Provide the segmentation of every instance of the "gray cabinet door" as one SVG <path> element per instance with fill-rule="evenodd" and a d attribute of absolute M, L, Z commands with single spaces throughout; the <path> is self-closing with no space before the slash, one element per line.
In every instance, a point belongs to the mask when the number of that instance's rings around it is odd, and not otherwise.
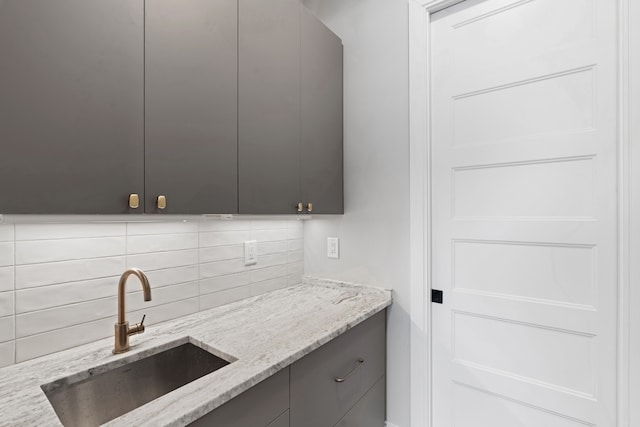
<path fill-rule="evenodd" d="M 343 48 L 341 40 L 303 7 L 301 26 L 301 65 L 302 159 L 302 199 L 305 209 L 308 203 L 312 203 L 312 213 L 321 214 L 344 213 L 343 200 Z"/>
<path fill-rule="evenodd" d="M 84 0 L 2 0 L 0 7 L 0 213 L 129 213 L 127 200 L 130 193 L 142 194 L 144 182 L 143 155 L 143 0 L 88 1 Z"/>
<path fill-rule="evenodd" d="M 146 212 L 185 214 L 220 213 L 237 213 L 237 0 L 147 0 L 145 14 L 145 130 Z M 161 194 L 166 197 L 166 210 L 157 209 L 156 200 Z"/>
<path fill-rule="evenodd" d="M 386 335 L 385 311 L 377 314 L 292 364 L 290 368 L 290 423 L 292 427 L 319 427 L 334 426 L 365 394 L 385 373 Z M 335 380 L 340 377 L 343 381 Z"/>
<path fill-rule="evenodd" d="M 300 20 L 301 6 L 299 0 L 239 0 L 239 213 L 253 213 L 276 214 L 295 213 L 295 205 L 300 201 L 300 80 Z"/>

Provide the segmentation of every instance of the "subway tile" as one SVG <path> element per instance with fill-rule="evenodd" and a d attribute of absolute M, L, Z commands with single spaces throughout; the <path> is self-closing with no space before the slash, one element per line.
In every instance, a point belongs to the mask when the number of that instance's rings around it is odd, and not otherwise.
<path fill-rule="evenodd" d="M 208 278 L 200 280 L 200 294 L 202 295 L 241 286 L 247 285 L 251 283 L 251 271 L 244 271 L 244 272 L 215 277 Z"/>
<path fill-rule="evenodd" d="M 287 276 L 287 280 L 288 286 L 293 286 L 300 285 L 302 282 L 302 274 L 291 274 Z"/>
<path fill-rule="evenodd" d="M 242 272 L 245 268 L 244 261 L 243 259 L 236 259 L 238 260 L 218 261 L 220 262 L 205 263 L 200 265 L 200 277 L 201 279 L 229 274 Z"/>
<path fill-rule="evenodd" d="M 290 240 L 286 243 L 288 243 L 288 250 L 290 251 L 294 251 L 303 250 L 304 248 L 304 240 L 302 239 L 293 239 L 295 240 Z"/>
<path fill-rule="evenodd" d="M 195 233 L 184 233 L 180 234 L 163 234 L 149 235 L 127 236 L 127 246 L 126 250 L 128 254 L 135 254 L 155 252 L 162 252 L 179 250 L 196 249 L 198 246 L 198 235 Z"/>
<path fill-rule="evenodd" d="M 286 252 L 288 246 L 287 241 L 283 241 L 267 242 L 260 242 L 258 245 L 258 255 L 264 255 L 277 253 L 282 252 Z"/>
<path fill-rule="evenodd" d="M 289 275 L 296 274 L 300 274 L 300 275 L 304 274 L 304 262 L 297 262 L 295 263 L 290 263 L 286 266 L 288 266 L 288 273 Z"/>
<path fill-rule="evenodd" d="M 13 241 L 15 237 L 14 225 L 12 224 L 0 224 L 0 242 L 9 241 Z"/>
<path fill-rule="evenodd" d="M 16 339 L 16 362 L 21 362 L 45 355 L 71 348 L 107 337 L 113 336 L 113 326 L 114 322 L 112 318 L 106 318 L 98 320 L 85 322 L 68 328 L 59 329 L 44 333 Z"/>
<path fill-rule="evenodd" d="M 304 261 L 304 251 L 289 251 L 288 254 L 287 262 L 290 263 L 300 262 Z"/>
<path fill-rule="evenodd" d="M 287 240 L 287 228 L 282 229 L 260 230 L 251 230 L 251 239 L 256 240 L 259 242 L 266 242 L 283 240 Z"/>
<path fill-rule="evenodd" d="M 4 342 L 16 339 L 15 338 L 15 318 L 11 315 L 12 316 L 0 317 L 0 342 Z"/>
<path fill-rule="evenodd" d="M 14 291 L 10 291 L 6 292 L 0 292 L 0 317 L 5 316 L 12 315 L 15 313 L 14 304 Z"/>
<path fill-rule="evenodd" d="M 131 236 L 138 235 L 168 234 L 191 233 L 197 233 L 199 226 L 197 221 L 182 222 L 184 221 L 176 222 L 153 222 L 127 223 L 127 235 Z"/>
<path fill-rule="evenodd" d="M 292 239 L 302 239 L 304 236 L 304 231 L 302 226 L 298 226 L 300 227 L 291 228 L 287 229 L 287 238 L 291 240 Z"/>
<path fill-rule="evenodd" d="M 115 296 L 97 300 L 87 301 L 80 303 L 72 304 L 26 313 L 16 315 L 16 336 L 20 338 L 84 323 L 106 318 L 110 318 L 112 324 L 115 323 L 117 311 L 117 299 Z"/>
<path fill-rule="evenodd" d="M 40 310 L 71 304 L 79 303 L 84 301 L 95 300 L 117 295 L 117 287 L 119 276 L 112 276 L 110 277 L 58 284 L 34 288 L 23 289 L 16 291 L 16 313 L 20 314 L 33 311 Z"/>
<path fill-rule="evenodd" d="M 145 303 L 141 290 L 127 295 L 126 300 L 127 313 L 137 311 L 143 311 L 151 309 L 153 307 L 164 305 L 188 298 L 197 298 L 199 294 L 199 286 L 198 281 L 168 286 L 151 290 L 152 300 Z M 140 320 L 136 318 L 132 318 L 127 315 L 130 323 L 135 323 Z"/>
<path fill-rule="evenodd" d="M 150 270 L 157 270 L 198 264 L 198 249 L 187 250 L 153 253 L 129 255 L 127 258 L 127 264 L 129 268 L 136 267 L 145 271 Z"/>
<path fill-rule="evenodd" d="M 235 245 L 244 243 L 244 241 L 251 240 L 251 231 L 245 230 L 240 231 L 227 231 L 205 232 L 200 233 L 200 247 L 219 246 Z"/>
<path fill-rule="evenodd" d="M 6 291 L 14 289 L 14 266 L 8 267 L 0 267 L 0 292 Z"/>
<path fill-rule="evenodd" d="M 287 223 L 287 228 L 289 229 L 302 230 L 304 229 L 305 220 L 288 220 Z"/>
<path fill-rule="evenodd" d="M 152 289 L 152 292 L 156 288 L 194 281 L 197 281 L 199 277 L 199 269 L 198 265 L 190 265 L 188 266 L 156 270 L 146 272 L 148 278 Z"/>
<path fill-rule="evenodd" d="M 126 268 L 126 257 L 122 256 L 121 257 L 86 259 L 50 263 L 16 266 L 15 276 L 16 289 L 21 289 L 46 285 L 65 283 L 72 281 L 80 281 L 113 276 L 122 274 Z"/>
<path fill-rule="evenodd" d="M 287 229 L 287 220 L 251 220 L 251 229 L 254 230 L 282 229 Z"/>
<path fill-rule="evenodd" d="M 3 343 L 0 344 L 0 368 L 11 365 L 15 363 L 15 344 L 14 340 L 9 342 Z"/>
<path fill-rule="evenodd" d="M 199 298 L 193 298 L 185 299 L 153 307 L 146 307 L 143 309 L 130 312 L 128 315 L 130 319 L 141 319 L 142 315 L 146 315 L 145 325 L 148 329 L 159 323 L 175 319 L 199 312 Z M 132 345 L 136 344 L 132 341 Z"/>
<path fill-rule="evenodd" d="M 126 231 L 125 223 L 111 223 L 69 224 L 66 223 L 62 224 L 17 224 L 15 227 L 15 240 L 19 241 L 34 240 L 64 239 L 83 238 L 106 237 L 124 236 Z"/>
<path fill-rule="evenodd" d="M 200 258 L 200 263 L 205 263 L 235 259 L 244 258 L 244 245 L 232 245 L 230 246 L 217 246 L 200 248 L 199 252 Z"/>
<path fill-rule="evenodd" d="M 287 263 L 287 252 L 281 252 L 283 253 L 278 253 L 261 256 L 258 257 L 258 263 L 250 267 L 253 269 L 267 267 L 276 265 L 285 264 Z"/>
<path fill-rule="evenodd" d="M 16 241 L 16 264 L 18 265 L 51 262 L 92 258 L 111 257 L 125 254 L 126 241 L 124 237 L 104 237 L 100 238 L 70 239 L 27 241 Z"/>
<path fill-rule="evenodd" d="M 250 221 L 246 220 L 210 220 L 208 221 L 204 221 L 199 224 L 199 228 L 200 232 L 212 232 L 227 231 L 231 231 L 250 230 Z"/>
<path fill-rule="evenodd" d="M 253 283 L 275 278 L 287 276 L 287 265 L 281 265 L 252 270 L 251 273 L 251 282 Z"/>
<path fill-rule="evenodd" d="M 0 267 L 10 266 L 14 266 L 14 242 L 0 242 Z"/>
<path fill-rule="evenodd" d="M 241 286 L 199 296 L 200 298 L 200 309 L 204 310 L 235 302 L 252 296 L 250 286 Z"/>
<path fill-rule="evenodd" d="M 287 277 L 279 277 L 277 278 L 250 284 L 251 291 L 251 295 L 254 296 L 280 289 L 286 288 L 288 286 Z"/>

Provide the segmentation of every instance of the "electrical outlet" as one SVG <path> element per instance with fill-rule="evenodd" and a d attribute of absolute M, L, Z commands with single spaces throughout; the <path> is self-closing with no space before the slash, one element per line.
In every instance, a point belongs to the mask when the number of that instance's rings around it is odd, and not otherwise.
<path fill-rule="evenodd" d="M 257 240 L 253 240 L 249 241 L 244 241 L 244 252 L 245 264 L 246 266 L 251 265 L 257 264 L 258 260 L 258 251 Z"/>
<path fill-rule="evenodd" d="M 328 237 L 327 240 L 327 257 L 330 258 L 338 259 L 339 257 L 339 238 L 337 237 Z"/>

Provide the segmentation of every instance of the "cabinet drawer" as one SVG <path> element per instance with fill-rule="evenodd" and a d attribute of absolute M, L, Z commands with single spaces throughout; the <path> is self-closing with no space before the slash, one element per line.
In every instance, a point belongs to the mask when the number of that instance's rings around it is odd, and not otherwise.
<path fill-rule="evenodd" d="M 289 406 L 289 369 L 286 368 L 268 378 L 201 418 L 189 425 L 196 427 L 255 427 L 271 425 L 270 422 L 282 421 L 279 416 L 285 412 Z M 288 425 L 275 423 L 275 426 Z"/>
<path fill-rule="evenodd" d="M 286 412 L 281 415 L 275 420 L 268 425 L 267 427 L 289 427 L 289 419 L 290 415 L 289 414 L 289 410 L 286 411 Z"/>
<path fill-rule="evenodd" d="M 335 425 L 384 374 L 386 361 L 385 348 L 385 338 L 386 332 L 385 313 L 384 310 L 291 365 L 290 376 L 290 419 L 292 427 L 325 427 Z M 344 381 L 339 383 L 338 379 L 343 377 Z"/>
<path fill-rule="evenodd" d="M 335 427 L 385 427 L 385 379 L 383 376 L 365 395 L 339 422 Z"/>

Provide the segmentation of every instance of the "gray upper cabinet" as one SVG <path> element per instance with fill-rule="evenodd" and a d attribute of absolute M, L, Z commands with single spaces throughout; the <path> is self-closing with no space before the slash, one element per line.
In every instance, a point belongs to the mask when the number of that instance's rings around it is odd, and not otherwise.
<path fill-rule="evenodd" d="M 239 0 L 239 213 L 280 214 L 295 213 L 295 207 L 300 200 L 301 149 L 300 145 L 301 113 L 300 15 L 302 6 L 298 0 Z"/>
<path fill-rule="evenodd" d="M 342 41 L 304 9 L 299 0 L 0 0 L 0 214 L 97 214 L 142 213 L 192 214 L 221 213 L 275 214 L 343 212 L 342 112 Z M 128 207 L 130 194 L 140 195 L 138 207 Z"/>
<path fill-rule="evenodd" d="M 2 0 L 0 4 L 0 184 L 0 213 L 56 213 L 60 214 L 117 213 L 129 212 L 127 200 L 130 193 L 142 194 L 144 189 L 143 100 L 143 0 L 88 1 L 84 0 Z"/>
<path fill-rule="evenodd" d="M 199 214 L 204 213 L 236 213 L 238 209 L 237 200 L 237 10 L 238 0 L 146 0 L 145 21 L 145 151 L 146 158 L 145 205 L 147 213 Z M 158 209 L 157 198 L 162 195 L 166 198 L 166 209 Z"/>
<path fill-rule="evenodd" d="M 311 202 L 311 213 L 322 214 L 335 214 L 344 212 L 343 203 L 343 50 L 342 41 L 303 7 L 301 23 L 301 90 L 302 172 L 301 199 L 307 213 Z"/>

